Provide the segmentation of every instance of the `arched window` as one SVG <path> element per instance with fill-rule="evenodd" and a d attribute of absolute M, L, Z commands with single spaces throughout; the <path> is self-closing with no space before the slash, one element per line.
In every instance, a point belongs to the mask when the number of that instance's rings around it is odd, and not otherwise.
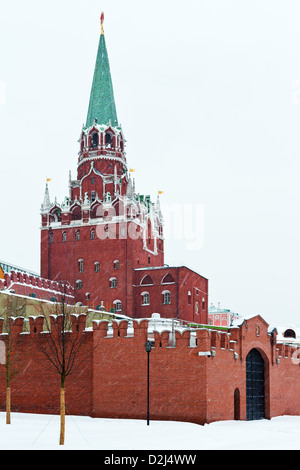
<path fill-rule="evenodd" d="M 97 132 L 94 132 L 92 136 L 91 143 L 91 147 L 93 148 L 97 148 L 98 146 L 99 141 L 99 137 Z"/>
<path fill-rule="evenodd" d="M 80 220 L 81 218 L 81 210 L 80 206 L 76 205 L 77 206 L 74 206 L 72 210 L 71 215 L 72 220 Z"/>
<path fill-rule="evenodd" d="M 188 305 L 191 305 L 192 303 L 192 296 L 190 291 L 188 291 Z"/>
<path fill-rule="evenodd" d="M 60 222 L 61 220 L 61 209 L 57 207 L 58 208 L 56 208 L 51 211 L 51 215 L 53 216 L 55 222 Z"/>
<path fill-rule="evenodd" d="M 108 131 L 105 135 L 105 145 L 107 146 L 111 146 L 112 142 L 112 136 Z"/>
<path fill-rule="evenodd" d="M 237 387 L 234 391 L 234 420 L 240 420 L 240 392 L 238 388 Z"/>
<path fill-rule="evenodd" d="M 161 282 L 163 284 L 168 284 L 173 283 L 175 282 L 172 276 L 168 273 L 169 274 L 166 274 L 163 278 Z"/>
<path fill-rule="evenodd" d="M 117 288 L 117 279 L 115 278 L 110 278 L 110 287 L 113 288 Z"/>
<path fill-rule="evenodd" d="M 296 336 L 295 331 L 291 329 L 288 329 L 285 331 L 283 336 L 287 338 L 296 338 Z"/>
<path fill-rule="evenodd" d="M 142 295 L 142 305 L 150 305 L 150 296 L 148 292 L 143 292 Z"/>
<path fill-rule="evenodd" d="M 202 309 L 204 312 L 206 305 L 204 296 L 202 299 Z"/>
<path fill-rule="evenodd" d="M 78 230 L 76 230 L 75 235 L 75 240 L 79 241 L 80 239 L 80 231 Z"/>
<path fill-rule="evenodd" d="M 100 263 L 99 262 L 95 262 L 94 265 L 94 271 L 96 272 L 100 272 Z"/>
<path fill-rule="evenodd" d="M 79 259 L 78 262 L 78 269 L 79 273 L 83 273 L 84 269 L 84 263 L 83 259 Z"/>
<path fill-rule="evenodd" d="M 153 281 L 151 277 L 148 275 L 146 275 L 146 277 L 145 275 L 141 281 L 140 285 L 153 285 Z"/>
<path fill-rule="evenodd" d="M 114 269 L 117 270 L 118 270 L 120 265 L 119 260 L 115 260 L 114 263 Z"/>
<path fill-rule="evenodd" d="M 199 314 L 199 303 L 197 300 L 195 303 L 195 313 L 198 314 Z"/>
<path fill-rule="evenodd" d="M 116 300 L 112 303 L 114 303 L 116 312 L 121 312 L 122 310 L 122 304 L 120 300 Z"/>
<path fill-rule="evenodd" d="M 82 281 L 81 280 L 77 280 L 76 283 L 76 289 L 82 289 L 83 285 Z"/>
<path fill-rule="evenodd" d="M 91 229 L 90 234 L 90 239 L 95 239 L 95 230 L 93 229 Z"/>
<path fill-rule="evenodd" d="M 163 294 L 163 304 L 167 305 L 171 303 L 171 295 L 169 291 L 164 291 Z"/>
<path fill-rule="evenodd" d="M 67 238 L 67 235 L 65 231 L 63 231 L 62 236 L 62 241 L 65 242 L 66 242 Z"/>

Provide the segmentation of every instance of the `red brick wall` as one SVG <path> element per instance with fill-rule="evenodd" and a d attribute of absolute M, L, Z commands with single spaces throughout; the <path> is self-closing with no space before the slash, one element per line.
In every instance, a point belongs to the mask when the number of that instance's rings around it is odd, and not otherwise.
<path fill-rule="evenodd" d="M 12 366 L 17 365 L 19 372 L 11 382 L 11 393 L 12 411 L 36 413 L 50 413 L 59 414 L 60 380 L 59 375 L 36 344 L 35 337 L 38 333 L 34 333 L 34 326 L 39 332 L 41 323 L 40 321 L 41 317 L 37 317 L 37 322 L 31 322 L 31 334 L 26 333 L 18 334 L 22 330 L 23 318 L 19 317 L 15 322 L 13 328 L 13 351 Z M 66 403 L 67 413 L 76 415 L 91 415 L 92 379 L 92 356 L 87 354 L 92 341 L 91 332 L 84 332 L 85 343 L 81 351 L 87 358 L 82 366 L 70 376 L 66 380 Z M 2 363 L 0 366 L 0 371 L 2 378 L 0 382 L 1 410 L 5 409 L 5 391 L 6 387 L 5 374 L 5 367 Z M 7 335 L 0 335 L 0 341 L 7 342 Z"/>
<path fill-rule="evenodd" d="M 300 415 L 300 367 L 291 360 L 295 349 L 276 344 L 276 333 L 268 333 L 268 325 L 258 316 L 247 321 L 239 328 L 230 328 L 227 333 L 203 329 L 176 332 L 176 346 L 172 347 L 168 331 L 154 332 L 154 346 L 150 354 L 150 419 L 175 420 L 199 423 L 234 419 L 234 392 L 237 387 L 240 391 L 240 419 L 246 419 L 246 356 L 253 347 L 259 350 L 265 362 L 265 404 L 266 418 L 284 414 Z M 147 320 L 133 321 L 133 328 L 128 328 L 127 322 L 113 322 L 113 335 L 108 335 L 108 321 L 94 322 L 94 330 L 84 332 L 86 352 L 93 345 L 94 351 L 76 373 L 68 378 L 66 384 L 66 405 L 69 413 L 101 417 L 146 419 L 147 391 L 147 355 L 144 342 L 147 338 Z M 34 324 L 31 319 L 31 334 L 17 334 L 18 344 L 16 349 L 26 360 L 25 367 L 12 382 L 12 409 L 22 412 L 59 413 L 59 375 L 45 367 L 45 359 L 34 345 Z M 0 402 L 3 408 L 5 401 L 5 380 L 0 381 Z M 22 331 L 18 319 L 15 323 L 15 333 Z M 7 341 L 7 335 L 0 335 L 0 341 Z M 4 373 L 4 365 L 0 365 L 0 371 Z M 40 325 L 37 318 L 35 325 Z"/>
<path fill-rule="evenodd" d="M 39 299 L 48 300 L 48 301 L 55 297 L 59 301 L 65 300 L 67 303 L 72 305 L 74 302 L 74 290 L 71 285 L 57 282 L 16 271 L 12 271 L 4 274 L 4 279 L 0 279 L 0 290 L 5 289 L 16 294 L 27 296 L 33 296 Z"/>
<path fill-rule="evenodd" d="M 147 337 L 147 321 L 143 319 L 140 323 L 134 322 L 134 336 L 127 336 L 126 322 L 121 322 L 118 328 L 115 322 L 114 337 L 106 337 L 105 323 L 101 323 L 99 329 L 95 331 L 95 342 L 100 345 L 97 353 L 94 358 L 93 391 L 93 416 L 98 416 L 120 418 L 146 419 L 147 405 L 147 354 L 145 350 L 145 341 Z M 156 334 L 156 346 L 150 353 L 150 409 L 151 419 L 156 419 L 198 422 L 205 419 L 202 392 L 205 383 L 204 379 L 205 369 L 200 367 L 196 349 L 188 347 L 189 341 L 187 333 L 182 336 L 178 334 L 176 340 L 176 348 L 167 348 L 166 334 Z"/>

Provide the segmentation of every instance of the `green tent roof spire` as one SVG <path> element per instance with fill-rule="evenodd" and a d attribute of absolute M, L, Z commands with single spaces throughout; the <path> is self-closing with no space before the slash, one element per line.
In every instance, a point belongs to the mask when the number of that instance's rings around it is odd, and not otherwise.
<path fill-rule="evenodd" d="M 101 32 L 93 80 L 86 124 L 86 128 L 92 126 L 95 119 L 97 119 L 98 124 L 103 124 L 108 125 L 109 121 L 111 121 L 111 125 L 115 127 L 118 126 L 118 122 L 111 77 L 109 63 L 104 34 L 103 25 L 104 16 L 102 12 L 101 19 Z"/>

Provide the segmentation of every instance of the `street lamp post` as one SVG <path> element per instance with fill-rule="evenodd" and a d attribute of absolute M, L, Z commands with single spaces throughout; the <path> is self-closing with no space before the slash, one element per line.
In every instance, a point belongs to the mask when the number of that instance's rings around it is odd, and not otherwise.
<path fill-rule="evenodd" d="M 145 349 L 147 353 L 147 425 L 149 425 L 149 361 L 152 345 L 150 341 L 147 341 L 145 344 Z"/>

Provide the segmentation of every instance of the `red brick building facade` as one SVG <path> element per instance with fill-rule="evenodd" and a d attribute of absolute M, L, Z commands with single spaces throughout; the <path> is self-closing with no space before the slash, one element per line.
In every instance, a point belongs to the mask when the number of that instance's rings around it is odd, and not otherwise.
<path fill-rule="evenodd" d="M 124 132 L 118 121 L 103 29 L 100 38 L 87 118 L 80 135 L 76 179 L 69 178 L 69 192 L 62 204 L 50 202 L 49 190 L 47 184 L 41 210 L 41 276 L 47 279 L 70 283 L 75 289 L 75 301 L 96 309 L 103 305 L 106 310 L 125 314 L 131 317 L 149 317 L 155 312 L 167 317 L 207 323 L 208 299 L 208 280 L 186 267 L 168 268 L 164 265 L 164 245 L 163 222 L 159 198 L 153 203 L 150 196 L 137 194 L 126 157 Z M 145 284 L 146 273 L 154 282 Z M 168 276 L 172 279 L 169 283 Z"/>
<path fill-rule="evenodd" d="M 134 284 L 133 288 L 134 298 L 134 311 L 138 318 L 150 318 L 153 312 L 159 313 L 163 318 L 171 318 L 182 319 L 189 322 L 193 322 L 203 324 L 207 323 L 208 284 L 208 280 L 184 266 L 178 267 L 168 267 L 146 268 L 136 269 L 134 273 Z"/>

